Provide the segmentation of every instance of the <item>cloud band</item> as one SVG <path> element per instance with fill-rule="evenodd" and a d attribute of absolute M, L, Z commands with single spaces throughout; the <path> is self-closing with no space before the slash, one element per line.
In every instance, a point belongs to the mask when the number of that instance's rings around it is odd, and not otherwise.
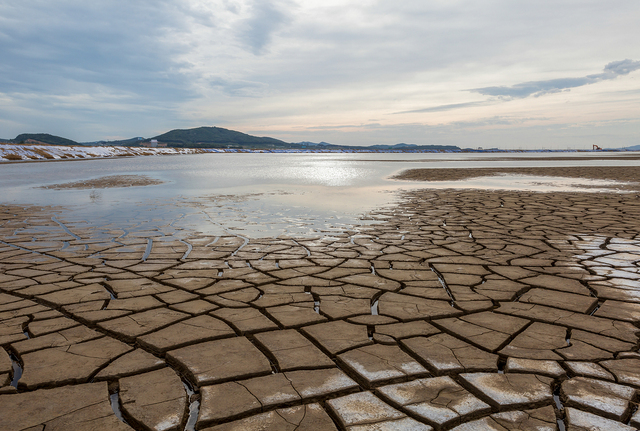
<path fill-rule="evenodd" d="M 602 73 L 576 78 L 563 78 L 541 81 L 534 81 L 522 83 L 511 86 L 498 86 L 478 88 L 469 90 L 469 91 L 489 96 L 511 98 L 523 98 L 531 96 L 537 97 L 545 94 L 554 93 L 596 83 L 601 81 L 614 79 L 622 75 L 626 75 L 636 70 L 640 69 L 640 61 L 635 61 L 628 59 L 611 62 L 606 65 Z"/>

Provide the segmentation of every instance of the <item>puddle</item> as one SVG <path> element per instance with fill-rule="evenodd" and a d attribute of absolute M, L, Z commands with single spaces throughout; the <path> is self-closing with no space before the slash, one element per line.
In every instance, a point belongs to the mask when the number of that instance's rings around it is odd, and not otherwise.
<path fill-rule="evenodd" d="M 629 192 L 629 190 L 621 190 L 630 183 L 607 180 L 550 176 L 518 175 L 504 174 L 499 175 L 478 177 L 454 181 L 430 181 L 426 183 L 428 188 L 443 189 L 453 188 L 458 189 L 512 190 L 517 191 L 552 192 L 583 192 L 612 193 Z"/>
<path fill-rule="evenodd" d="M 184 239 L 189 233 L 198 232 L 213 236 L 241 236 L 252 238 L 333 236 L 354 228 L 378 222 L 370 218 L 370 211 L 396 204 L 398 191 L 440 188 L 467 188 L 548 191 L 617 191 L 626 184 L 603 180 L 525 175 L 497 175 L 458 181 L 398 181 L 390 178 L 406 169 L 426 164 L 430 167 L 461 169 L 555 167 L 562 174 L 562 166 L 635 167 L 636 160 L 604 160 L 602 155 L 582 155 L 573 161 L 560 154 L 542 158 L 537 154 L 522 154 L 514 161 L 505 161 L 501 155 L 491 154 L 259 154 L 203 154 L 172 157 L 99 160 L 4 165 L 0 177 L 2 203 L 52 205 L 65 202 L 65 221 L 86 220 L 87 227 L 114 226 L 124 230 L 121 238 L 127 237 L 130 231 L 143 231 L 156 227 L 170 228 L 173 239 Z M 96 189 L 43 189 L 39 187 L 69 183 L 87 185 L 89 180 L 102 178 L 107 172 L 117 173 L 117 178 L 155 178 L 165 183 L 149 187 L 131 187 Z M 65 232 L 78 239 L 64 223 L 54 219 Z M 176 221 L 166 225 L 164 220 Z"/>
<path fill-rule="evenodd" d="M 104 284 L 101 283 L 101 285 L 110 295 L 110 300 L 116 300 L 118 299 L 115 293 L 106 283 Z M 105 303 L 104 307 L 105 309 L 108 305 L 108 299 Z"/>
<path fill-rule="evenodd" d="M 13 376 L 13 378 L 10 384 L 12 386 L 16 388 L 17 390 L 19 380 L 22 376 L 23 372 L 23 368 L 21 364 L 19 362 L 17 357 L 12 353 L 9 354 L 9 355 L 12 362 Z"/>
<path fill-rule="evenodd" d="M 557 410 L 557 423 L 559 431 L 566 431 L 566 425 L 564 415 L 564 406 L 560 398 L 560 390 L 561 386 L 557 383 L 553 389 L 553 399 L 555 403 Z"/>
<path fill-rule="evenodd" d="M 183 379 L 182 382 L 189 399 L 189 413 L 187 421 L 185 425 L 184 431 L 195 431 L 195 427 L 198 417 L 199 413 L 200 405 L 199 397 L 195 396 L 196 394 L 191 384 L 187 381 Z"/>
<path fill-rule="evenodd" d="M 114 413 L 119 420 L 124 423 L 127 424 L 127 422 L 124 417 L 121 410 L 120 405 L 119 394 L 119 390 L 115 390 L 117 391 L 109 395 L 110 401 L 111 406 Z"/>
<path fill-rule="evenodd" d="M 61 222 L 54 216 L 53 218 L 52 216 L 52 220 L 56 223 L 68 234 L 74 237 L 75 239 L 80 240 L 81 240 L 81 238 L 69 230 L 70 229 Z"/>
<path fill-rule="evenodd" d="M 630 302 L 636 302 L 638 298 L 638 291 L 640 287 L 640 272 L 636 263 L 640 257 L 640 240 L 620 238 L 614 238 L 596 235 L 575 235 L 579 238 L 571 241 L 572 246 L 576 249 L 573 256 L 581 265 L 588 266 L 590 272 L 594 275 L 607 278 L 597 283 L 605 286 L 615 288 L 623 300 L 626 295 Z M 591 311 L 590 315 L 594 315 L 603 304 L 600 300 L 595 308 Z M 591 296 L 596 296 L 594 292 L 591 288 Z"/>
<path fill-rule="evenodd" d="M 187 259 L 189 255 L 192 251 L 193 250 L 193 246 L 189 243 L 185 241 L 181 240 L 179 241 L 187 246 L 187 250 L 183 256 L 182 256 L 181 260 L 183 260 Z"/>
<path fill-rule="evenodd" d="M 198 418 L 200 406 L 200 401 L 192 401 L 189 406 L 189 416 L 187 422 L 185 426 L 184 431 L 195 431 L 195 426 Z"/>
<path fill-rule="evenodd" d="M 378 315 L 379 311 L 378 310 L 379 299 L 376 299 L 371 306 L 371 314 L 374 315 Z"/>
<path fill-rule="evenodd" d="M 340 235 L 346 231 L 365 231 L 366 227 L 379 221 L 360 209 L 352 211 L 348 208 L 327 209 L 317 202 L 308 207 L 304 200 L 296 201 L 302 195 L 280 192 L 245 195 L 184 197 L 141 200 L 134 202 L 112 202 L 108 205 L 68 205 L 63 209 L 66 225 L 56 217 L 51 218 L 56 225 L 43 227 L 43 233 L 61 231 L 81 242 L 81 238 L 70 230 L 83 230 L 93 228 L 92 237 L 96 238 L 117 227 L 122 233 L 118 238 L 110 240 L 117 242 L 132 236 L 143 237 L 151 233 L 165 235 L 161 240 L 172 240 L 183 241 L 194 234 L 202 234 L 216 238 L 234 236 L 242 239 L 244 243 L 234 252 L 234 256 L 244 248 L 252 238 L 273 238 L 284 236 L 291 238 L 313 238 Z M 139 252 L 135 246 L 124 243 L 121 252 Z M 389 193 L 381 207 L 396 198 Z M 61 248 L 68 251 L 73 247 L 66 241 Z M 148 243 L 143 257 L 148 258 L 150 251 Z M 186 244 L 188 248 L 183 259 L 188 257 L 192 249 Z M 300 244 L 309 257 L 311 251 Z M 217 243 L 215 238 L 208 246 Z M 286 201 L 279 201 L 280 197 L 285 197 Z"/>
<path fill-rule="evenodd" d="M 234 256 L 244 247 L 249 243 L 249 239 L 245 237 L 238 235 L 234 235 L 240 238 L 244 241 L 243 244 L 238 247 L 231 255 Z"/>
<path fill-rule="evenodd" d="M 307 257 L 311 257 L 311 251 L 306 247 L 302 245 L 296 241 L 292 239 L 291 239 L 296 245 L 304 249 L 307 254 Z"/>
<path fill-rule="evenodd" d="M 147 260 L 151 252 L 153 244 L 153 240 L 150 238 L 149 237 L 147 244 L 142 260 L 145 261 Z"/>

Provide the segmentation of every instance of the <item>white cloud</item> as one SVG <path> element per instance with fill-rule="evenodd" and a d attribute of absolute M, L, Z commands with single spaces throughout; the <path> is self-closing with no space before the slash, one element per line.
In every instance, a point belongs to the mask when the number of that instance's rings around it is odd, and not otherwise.
<path fill-rule="evenodd" d="M 0 4 L 0 116 L 13 119 L 0 125 L 0 136 L 10 137 L 26 130 L 44 130 L 54 125 L 58 133 L 75 140 L 97 140 L 107 131 L 109 136 L 151 136 L 176 127 L 215 125 L 247 131 L 257 130 L 310 140 L 341 139 L 341 143 L 365 143 L 373 140 L 422 142 L 425 131 L 442 125 L 441 131 L 460 122 L 472 123 L 496 117 L 546 118 L 546 125 L 574 123 L 563 110 L 563 102 L 589 97 L 576 111 L 589 113 L 584 121 L 592 121 L 603 104 L 607 103 L 606 119 L 636 114 L 621 93 L 640 89 L 634 71 L 638 61 L 610 63 L 617 59 L 636 58 L 640 48 L 640 3 L 622 0 L 614 6 L 596 1 L 576 3 L 562 0 L 472 2 L 466 1 L 297 0 L 104 0 L 99 2 L 26 0 Z M 374 123 L 386 129 L 351 128 L 349 134 L 330 134 L 331 128 Z M 625 133 L 640 135 L 640 130 L 628 126 Z M 508 127 L 525 132 L 516 121 Z M 498 103 L 500 97 L 515 99 L 508 103 Z"/>
<path fill-rule="evenodd" d="M 522 83 L 507 87 L 505 86 L 498 86 L 472 89 L 470 91 L 479 93 L 483 95 L 496 96 L 512 98 L 521 98 L 531 96 L 537 97 L 546 94 L 569 90 L 569 89 L 597 83 L 604 80 L 611 80 L 623 75 L 627 75 L 632 72 L 640 69 L 640 61 L 635 61 L 628 59 L 616 61 L 607 64 L 604 68 L 602 73 L 589 75 L 577 78 L 558 78 L 549 80 L 528 82 Z"/>
<path fill-rule="evenodd" d="M 288 18 L 283 6 L 278 5 L 274 2 L 265 0 L 254 0 L 251 5 L 250 15 L 241 23 L 239 35 L 243 43 L 246 44 L 255 55 L 259 55 L 264 53 L 272 39 L 274 33 L 288 23 Z"/>

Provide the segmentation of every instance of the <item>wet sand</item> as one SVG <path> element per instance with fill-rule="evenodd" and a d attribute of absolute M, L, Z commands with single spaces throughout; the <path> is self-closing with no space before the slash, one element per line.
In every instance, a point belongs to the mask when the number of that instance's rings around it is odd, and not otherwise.
<path fill-rule="evenodd" d="M 185 240 L 161 235 L 156 231 L 127 231 L 115 226 L 93 227 L 66 219 L 61 208 L 2 206 L 0 210 L 0 345 L 0 415 L 3 429 L 143 430 L 158 429 L 252 430 L 370 430 L 389 429 L 434 430 L 507 429 L 585 429 L 630 430 L 640 426 L 637 391 L 640 387 L 640 355 L 637 351 L 640 314 L 640 201 L 635 194 L 547 193 L 464 190 L 406 192 L 397 206 L 372 213 L 381 223 L 329 238 L 250 239 L 240 236 L 210 237 L 195 233 Z M 573 174 L 610 179 L 633 178 L 636 168 L 616 168 L 615 173 L 580 167 Z M 421 170 L 422 178 L 462 178 L 466 170 Z"/>

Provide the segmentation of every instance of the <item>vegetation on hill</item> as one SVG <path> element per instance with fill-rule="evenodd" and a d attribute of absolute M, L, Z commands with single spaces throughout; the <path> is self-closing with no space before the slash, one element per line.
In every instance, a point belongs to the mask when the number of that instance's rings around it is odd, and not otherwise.
<path fill-rule="evenodd" d="M 176 129 L 152 138 L 171 147 L 212 148 L 291 148 L 291 144 L 273 138 L 265 137 L 258 137 L 235 131 L 217 127 L 201 127 L 192 129 Z"/>
<path fill-rule="evenodd" d="M 376 151 L 460 151 L 459 147 L 451 145 L 420 145 L 403 143 L 392 145 L 379 144 L 366 147 L 360 146 L 336 145 L 323 142 L 318 143 L 308 142 L 289 143 L 269 137 L 259 137 L 240 132 L 218 127 L 200 127 L 191 129 L 176 129 L 154 137 L 145 139 L 141 137 L 112 141 L 99 141 L 78 143 L 68 139 L 43 133 L 37 134 L 21 134 L 10 142 L 15 143 L 39 143 L 51 145 L 118 146 L 137 147 L 148 144 L 152 140 L 157 140 L 160 146 L 187 148 L 256 149 L 256 150 L 283 149 L 341 150 Z"/>
<path fill-rule="evenodd" d="M 70 145 L 68 146 L 78 145 L 78 143 L 72 140 L 48 134 L 44 133 L 39 133 L 35 134 L 25 133 L 26 134 L 21 134 L 11 141 L 15 143 L 26 143 L 30 140 L 45 144 L 54 145 Z"/>

